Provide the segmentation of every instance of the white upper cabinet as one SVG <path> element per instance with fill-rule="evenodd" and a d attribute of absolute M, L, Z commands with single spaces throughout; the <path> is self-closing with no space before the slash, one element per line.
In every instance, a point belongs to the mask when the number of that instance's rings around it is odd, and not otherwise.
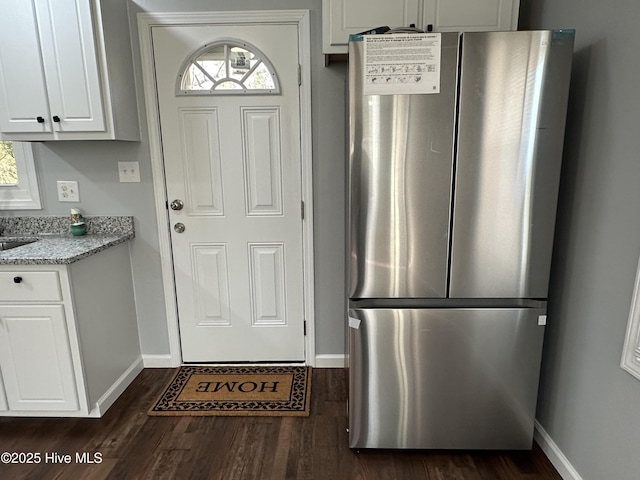
<path fill-rule="evenodd" d="M 519 9 L 519 0 L 423 0 L 422 29 L 428 30 L 431 24 L 433 31 L 494 31 L 517 30 Z"/>
<path fill-rule="evenodd" d="M 519 0 L 405 0 L 398 2 L 390 2 L 383 0 L 323 0 L 323 54 L 347 53 L 348 39 L 350 34 L 358 33 L 381 26 L 397 27 L 414 25 L 420 29 L 436 31 L 482 31 L 517 30 L 519 7 Z"/>
<path fill-rule="evenodd" d="M 420 0 L 404 0 L 391 2 L 383 0 L 368 1 L 364 0 L 323 0 L 323 50 L 324 54 L 337 53 L 347 53 L 348 35 L 359 33 L 380 26 L 400 27 L 414 24 L 418 26 L 420 15 Z"/>
<path fill-rule="evenodd" d="M 37 123 L 36 117 L 49 118 L 46 86 L 40 51 L 38 29 L 33 3 L 22 0 L 7 0 L 0 23 L 0 132 L 42 132 L 47 127 Z"/>
<path fill-rule="evenodd" d="M 139 140 L 139 131 L 126 4 L 126 0 L 3 0 L 3 14 L 0 18 L 0 131 L 6 139 L 27 141 L 112 139 Z"/>

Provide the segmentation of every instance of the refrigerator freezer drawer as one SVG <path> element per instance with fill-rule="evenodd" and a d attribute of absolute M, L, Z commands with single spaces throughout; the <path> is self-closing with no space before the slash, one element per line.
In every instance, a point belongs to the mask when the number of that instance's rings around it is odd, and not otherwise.
<path fill-rule="evenodd" d="M 349 311 L 349 440 L 351 448 L 468 449 L 530 449 L 532 445 L 535 409 L 544 329 L 538 319 L 546 310 L 532 308 L 438 309 L 353 309 Z"/>

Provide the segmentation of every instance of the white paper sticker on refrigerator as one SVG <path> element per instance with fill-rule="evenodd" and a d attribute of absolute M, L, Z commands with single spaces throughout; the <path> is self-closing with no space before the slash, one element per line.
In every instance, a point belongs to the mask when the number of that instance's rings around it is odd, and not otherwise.
<path fill-rule="evenodd" d="M 441 34 L 437 33 L 417 34 L 371 35 L 364 36 L 364 95 L 423 94 L 435 94 L 440 92 Z"/>

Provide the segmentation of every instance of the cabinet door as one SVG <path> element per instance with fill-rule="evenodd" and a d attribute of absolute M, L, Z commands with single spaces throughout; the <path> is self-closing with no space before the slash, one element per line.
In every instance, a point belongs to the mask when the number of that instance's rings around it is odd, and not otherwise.
<path fill-rule="evenodd" d="M 79 404 L 69 338 L 63 306 L 59 305 L 0 306 L 0 365 L 9 409 L 17 411 L 79 411 Z"/>
<path fill-rule="evenodd" d="M 519 0 L 424 0 L 423 21 L 422 28 L 427 29 L 431 24 L 434 31 L 490 31 L 517 30 L 519 7 Z"/>
<path fill-rule="evenodd" d="M 5 133 L 22 132 L 50 132 L 52 128 L 48 107 L 45 78 L 41 60 L 36 14 L 32 1 L 22 0 L 3 0 L 0 18 L 0 130 Z M 38 123 L 38 116 L 43 120 Z"/>
<path fill-rule="evenodd" d="M 419 12 L 420 0 L 403 0 L 399 2 L 394 2 L 358 0 L 323 0 L 323 53 L 347 53 L 348 35 L 357 33 L 381 26 L 399 27 L 419 23 Z"/>
<path fill-rule="evenodd" d="M 91 131 L 105 131 L 105 123 L 102 103 L 99 72 L 93 28 L 91 5 L 89 0 L 35 0 L 43 59 L 48 90 L 51 119 L 54 130 L 62 132 Z"/>

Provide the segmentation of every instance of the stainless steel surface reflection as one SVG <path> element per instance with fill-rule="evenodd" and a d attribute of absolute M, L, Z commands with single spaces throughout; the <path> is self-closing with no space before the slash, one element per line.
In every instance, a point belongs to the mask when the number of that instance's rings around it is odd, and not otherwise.
<path fill-rule="evenodd" d="M 458 35 L 454 33 L 443 33 L 441 93 L 437 95 L 363 95 L 362 42 L 351 46 L 349 83 L 350 95 L 350 215 L 349 219 L 351 244 L 349 296 L 353 298 L 392 297 L 444 297 L 446 293 L 452 182 Z"/>
<path fill-rule="evenodd" d="M 531 449 L 541 353 L 544 330 L 538 326 L 538 316 L 544 313 L 544 309 L 501 308 L 494 309 L 362 309 L 349 311 L 350 383 L 349 388 L 350 448 Z"/>
<path fill-rule="evenodd" d="M 366 57 L 365 38 L 356 36 L 349 43 L 350 142 L 349 163 L 349 319 L 348 323 L 349 413 L 349 439 L 351 448 L 516 449 L 531 448 L 544 325 L 574 33 L 570 31 L 448 33 L 373 39 L 376 46 Z M 407 62 L 437 58 L 424 44 L 437 45 L 441 39 L 441 60 L 424 68 L 441 74 L 440 94 L 405 94 L 406 78 L 393 78 L 395 58 Z M 390 95 L 364 95 L 364 71 L 379 73 L 381 68 L 393 72 L 387 77 Z"/>
<path fill-rule="evenodd" d="M 15 248 L 35 242 L 37 240 L 23 240 L 19 241 L 0 241 L 0 251 L 10 250 L 11 249 Z"/>
<path fill-rule="evenodd" d="M 463 37 L 459 116 L 459 124 L 454 211 L 450 296 L 456 298 L 543 298 L 547 296 L 564 134 L 564 129 L 573 42 L 557 42 L 552 31 L 465 33 Z"/>

